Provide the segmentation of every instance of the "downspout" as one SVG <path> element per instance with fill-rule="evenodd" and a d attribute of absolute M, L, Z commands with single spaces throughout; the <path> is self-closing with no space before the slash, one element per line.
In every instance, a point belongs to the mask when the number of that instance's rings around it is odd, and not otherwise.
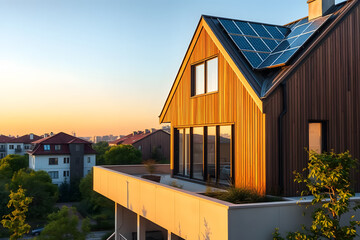
<path fill-rule="evenodd" d="M 278 135 L 279 133 L 278 142 L 278 151 L 279 157 L 278 161 L 279 167 L 278 177 L 279 181 L 279 193 L 283 195 L 284 189 L 284 139 L 283 135 L 284 131 L 283 124 L 283 118 L 284 116 L 287 112 L 287 96 L 286 85 L 286 81 L 281 82 L 283 96 L 283 109 L 278 118 Z"/>

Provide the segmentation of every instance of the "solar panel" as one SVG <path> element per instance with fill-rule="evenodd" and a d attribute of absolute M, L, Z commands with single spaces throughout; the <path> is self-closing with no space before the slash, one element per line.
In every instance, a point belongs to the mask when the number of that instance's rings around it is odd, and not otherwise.
<path fill-rule="evenodd" d="M 286 64 L 290 59 L 311 37 L 326 21 L 331 15 L 310 21 L 306 18 L 292 24 L 287 27 L 242 21 L 218 18 L 218 20 L 233 41 L 254 69 L 261 69 L 275 67 Z"/>
<path fill-rule="evenodd" d="M 253 68 L 256 68 L 263 62 L 285 37 L 284 33 L 291 30 L 285 27 L 279 26 L 266 25 L 258 23 L 252 23 L 241 21 L 225 19 L 218 19 L 222 26 Z"/>

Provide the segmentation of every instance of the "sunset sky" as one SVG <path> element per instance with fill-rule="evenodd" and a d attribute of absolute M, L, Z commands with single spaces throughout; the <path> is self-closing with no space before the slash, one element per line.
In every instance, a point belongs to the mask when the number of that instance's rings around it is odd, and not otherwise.
<path fill-rule="evenodd" d="M 171 87 L 201 15 L 204 14 L 278 24 L 285 24 L 307 15 L 307 7 L 306 0 L 250 0 L 218 1 L 212 0 L 145 0 L 141 1 L 105 0 L 0 0 L 0 69 L 1 95 L 0 134 L 20 135 L 30 133 L 42 134 L 46 132 L 76 132 L 78 136 L 89 136 L 110 134 L 117 135 L 153 127 L 159 127 L 158 117 Z"/>

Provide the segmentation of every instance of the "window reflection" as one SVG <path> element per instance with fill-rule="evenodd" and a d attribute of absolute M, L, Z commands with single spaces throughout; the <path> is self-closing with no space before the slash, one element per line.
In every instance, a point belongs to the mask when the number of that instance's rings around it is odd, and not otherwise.
<path fill-rule="evenodd" d="M 193 128 L 193 177 L 197 179 L 203 179 L 203 142 L 204 128 L 202 127 L 196 127 L 198 128 Z"/>
<path fill-rule="evenodd" d="M 231 159 L 230 161 L 231 155 L 231 126 L 220 126 L 220 146 L 219 163 L 220 161 L 219 167 L 220 173 L 220 180 L 226 181 L 230 181 L 231 163 Z"/>
<path fill-rule="evenodd" d="M 208 127 L 207 144 L 207 169 L 208 179 L 211 178 L 215 179 L 215 163 L 216 151 L 215 153 L 216 147 L 216 127 L 214 126 L 212 127 Z"/>

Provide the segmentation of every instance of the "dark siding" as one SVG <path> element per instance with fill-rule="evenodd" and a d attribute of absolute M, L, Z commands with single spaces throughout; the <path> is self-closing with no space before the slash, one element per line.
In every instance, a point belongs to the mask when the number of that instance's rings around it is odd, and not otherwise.
<path fill-rule="evenodd" d="M 291 77 L 287 79 L 288 104 L 288 111 L 284 118 L 284 143 L 285 195 L 296 195 L 300 189 L 298 184 L 293 181 L 293 170 L 301 171 L 307 164 L 307 152 L 303 149 L 308 147 L 308 120 L 327 120 L 327 150 L 333 149 L 337 152 L 349 151 L 355 157 L 360 159 L 360 104 L 360 9 L 358 4 L 352 11 L 329 35 L 309 56 Z M 278 128 L 277 121 L 282 108 L 282 93 L 280 87 L 267 99 L 264 105 L 264 110 L 266 114 L 266 127 L 267 191 L 271 192 L 278 184 L 277 172 L 278 168 L 278 156 L 276 152 L 278 148 Z M 354 181 L 356 191 L 360 191 L 359 174 Z"/>
<path fill-rule="evenodd" d="M 82 178 L 84 175 L 84 144 L 69 144 L 70 154 L 70 179 L 72 180 L 76 180 Z M 78 145 L 78 149 L 77 147 Z"/>
<path fill-rule="evenodd" d="M 143 160 L 147 160 L 151 158 L 153 149 L 157 147 L 160 152 L 167 160 L 168 161 L 170 161 L 170 134 L 166 133 L 163 131 L 157 131 L 132 145 L 138 149 L 140 145 L 141 146 L 142 158 Z"/>

